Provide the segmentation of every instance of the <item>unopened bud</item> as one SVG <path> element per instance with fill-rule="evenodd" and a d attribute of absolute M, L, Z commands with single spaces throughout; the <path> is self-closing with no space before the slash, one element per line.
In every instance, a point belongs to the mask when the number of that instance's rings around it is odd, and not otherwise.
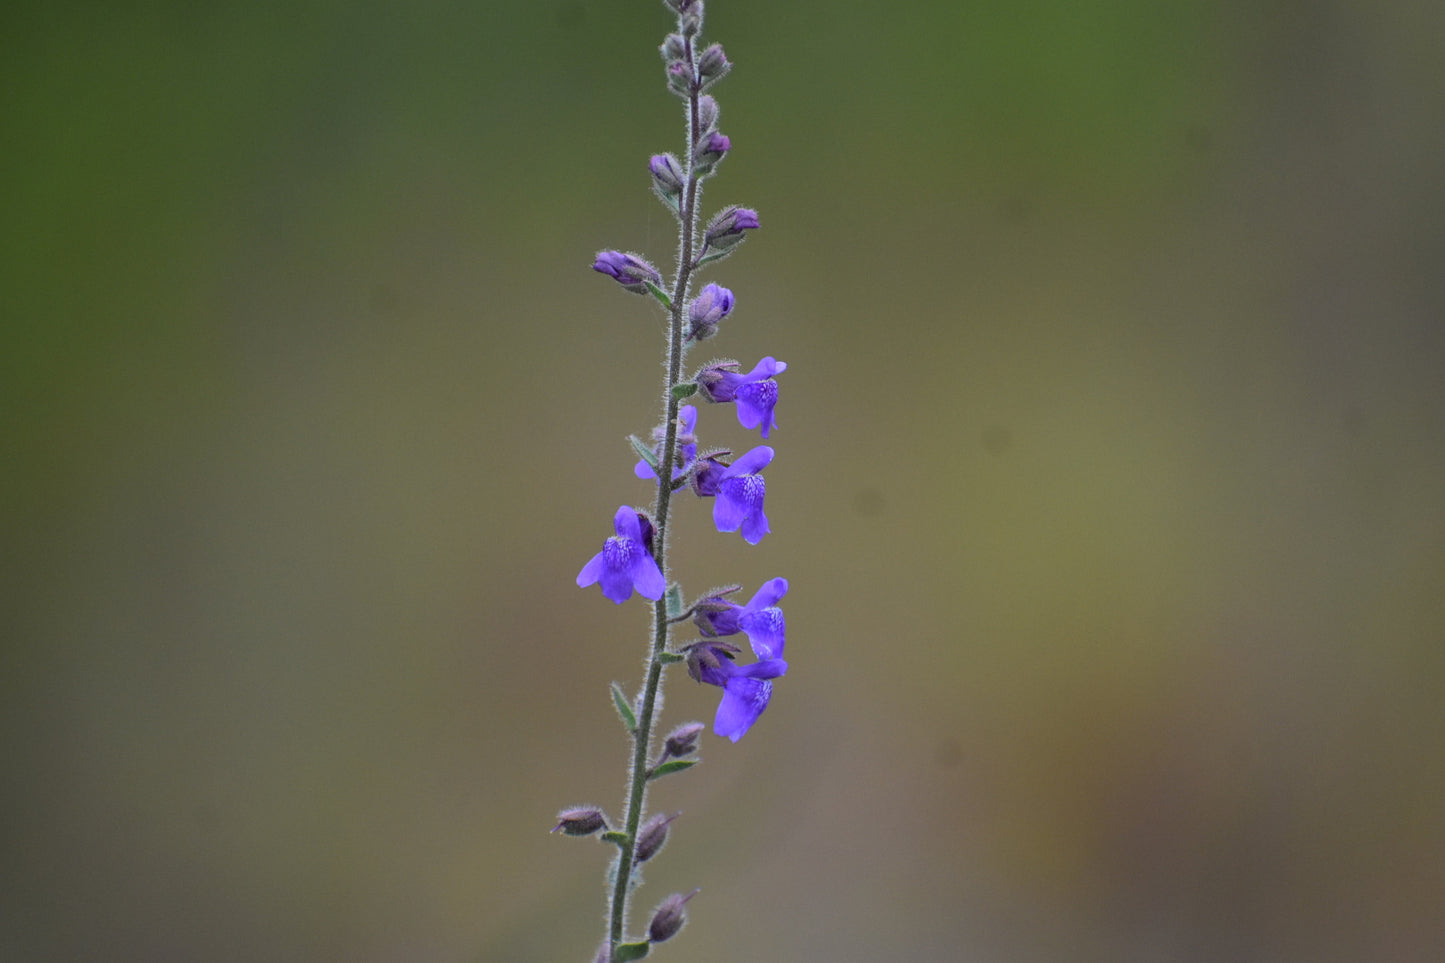
<path fill-rule="evenodd" d="M 690 325 L 687 340 L 693 342 L 705 340 L 715 334 L 721 321 L 729 314 L 733 307 L 735 299 L 731 291 L 714 283 L 708 283 L 696 298 L 688 304 L 688 314 Z"/>
<path fill-rule="evenodd" d="M 587 836 L 607 827 L 605 816 L 601 810 L 594 807 L 580 807 L 563 811 L 558 814 L 559 823 L 550 831 L 554 833 L 560 831 L 569 836 Z"/>
<path fill-rule="evenodd" d="M 703 133 L 709 131 L 716 127 L 718 119 L 719 109 L 716 99 L 709 95 L 703 95 L 698 98 L 698 117 L 700 129 Z"/>
<path fill-rule="evenodd" d="M 724 76 L 730 70 L 731 66 L 720 44 L 714 43 L 708 47 L 699 55 L 697 65 L 700 84 L 704 89 L 714 84 Z"/>
<path fill-rule="evenodd" d="M 685 904 L 698 893 L 700 889 L 696 889 L 686 894 L 671 894 L 657 908 L 649 925 L 649 939 L 653 942 L 662 942 L 677 934 L 686 922 Z"/>
<path fill-rule="evenodd" d="M 731 148 L 730 140 L 726 135 L 714 130 L 703 134 L 698 141 L 693 155 L 694 167 L 694 173 L 701 175 L 710 173 L 717 164 Z"/>
<path fill-rule="evenodd" d="M 704 723 L 696 722 L 690 722 L 675 728 L 665 739 L 665 755 L 672 757 L 680 757 L 688 755 L 696 751 L 698 739 L 705 727 Z"/>
<path fill-rule="evenodd" d="M 662 59 L 666 62 L 678 61 L 686 59 L 686 47 L 684 38 L 677 34 L 669 34 L 659 49 Z"/>
<path fill-rule="evenodd" d="M 692 67 L 684 60 L 670 61 L 666 66 L 666 74 L 668 87 L 674 93 L 685 98 L 691 95 L 695 79 Z"/>
<path fill-rule="evenodd" d="M 678 197 L 682 193 L 684 185 L 684 176 L 680 163 L 675 156 L 669 153 L 650 157 L 649 167 L 653 180 L 654 189 L 665 199 Z"/>
<path fill-rule="evenodd" d="M 725 208 L 713 217 L 707 226 L 704 237 L 704 246 L 715 252 L 725 251 L 735 246 L 743 240 L 745 231 L 759 228 L 759 223 L 756 211 L 734 205 Z"/>
<path fill-rule="evenodd" d="M 642 863 L 653 857 L 662 847 L 666 840 L 669 826 L 681 813 L 670 816 L 657 816 L 648 821 L 639 831 L 634 852 L 635 863 Z"/>
<path fill-rule="evenodd" d="M 604 251 L 598 253 L 592 269 L 614 278 L 624 289 L 637 294 L 648 294 L 647 281 L 660 286 L 661 277 L 657 269 L 644 260 L 633 255 L 616 251 Z"/>

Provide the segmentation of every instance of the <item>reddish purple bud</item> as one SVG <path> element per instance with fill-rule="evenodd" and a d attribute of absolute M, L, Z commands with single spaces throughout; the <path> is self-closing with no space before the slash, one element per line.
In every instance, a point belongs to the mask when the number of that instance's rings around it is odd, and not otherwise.
<path fill-rule="evenodd" d="M 686 894 L 673 894 L 668 897 L 657 907 L 649 926 L 649 940 L 655 943 L 664 941 L 677 934 L 686 922 L 685 904 L 698 893 L 700 889 L 696 889 Z"/>
<path fill-rule="evenodd" d="M 586 836 L 606 828 L 607 824 L 605 817 L 601 810 L 594 807 L 580 807 L 562 811 L 558 816 L 558 823 L 550 832 L 555 833 L 560 831 L 569 836 Z"/>
<path fill-rule="evenodd" d="M 634 850 L 634 859 L 636 863 L 642 863 L 653 857 L 662 847 L 666 840 L 669 826 L 681 813 L 676 813 L 670 816 L 656 816 L 649 820 L 639 831 L 636 846 Z"/>
<path fill-rule="evenodd" d="M 665 756 L 677 758 L 688 755 L 696 751 L 698 738 L 705 727 L 703 723 L 697 722 L 690 722 L 676 728 L 665 738 Z"/>

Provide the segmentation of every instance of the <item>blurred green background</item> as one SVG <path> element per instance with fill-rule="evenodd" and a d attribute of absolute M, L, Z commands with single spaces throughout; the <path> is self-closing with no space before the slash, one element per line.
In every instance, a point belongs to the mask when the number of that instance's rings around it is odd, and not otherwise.
<path fill-rule="evenodd" d="M 1445 237 L 1443 7 L 1425 2 L 800 3 L 713 0 L 707 30 L 736 65 L 717 93 L 734 148 L 705 200 L 757 207 L 764 227 L 709 275 L 738 294 L 716 353 L 786 359 L 768 507 L 775 531 L 757 548 L 711 532 L 707 506 L 684 501 L 675 542 L 685 589 L 788 576 L 789 674 L 759 725 L 737 746 L 707 736 L 702 769 L 657 785 L 654 807 L 685 812 L 638 898 L 638 924 L 667 892 L 701 886 L 689 926 L 664 957 L 681 961 L 1425 961 L 1445 957 L 1445 711 Z M 605 685 L 638 678 L 648 614 L 572 586 L 620 503 L 647 500 L 623 438 L 655 423 L 661 316 L 589 270 L 595 250 L 619 246 L 671 263 L 672 223 L 647 190 L 647 155 L 678 148 L 681 119 L 654 52 L 670 21 L 657 1 L 11 5 L 0 15 L 3 391 L 0 952 L 5 960 L 586 960 L 601 933 L 604 846 L 546 835 L 558 808 L 587 801 L 619 809 L 626 749 Z M 675 674 L 663 723 L 711 717 L 716 693 Z M 742 446 L 753 439 L 724 408 L 702 411 L 703 444 Z"/>

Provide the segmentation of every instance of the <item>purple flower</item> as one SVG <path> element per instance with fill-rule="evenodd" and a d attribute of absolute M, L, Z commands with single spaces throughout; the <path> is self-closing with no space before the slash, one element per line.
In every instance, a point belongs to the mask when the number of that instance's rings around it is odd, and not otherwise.
<path fill-rule="evenodd" d="M 576 580 L 578 586 L 585 587 L 600 581 L 603 595 L 619 604 L 630 599 L 634 588 L 641 596 L 655 601 L 661 598 L 666 589 L 665 581 L 650 550 L 652 524 L 630 507 L 621 506 L 614 519 L 615 536 L 607 538 L 602 550 L 583 567 Z"/>
<path fill-rule="evenodd" d="M 764 583 L 746 605 L 740 605 L 725 598 L 735 587 L 700 600 L 696 605 L 693 619 L 702 636 L 714 638 L 745 632 L 758 659 L 781 658 L 784 652 L 786 627 L 784 615 L 778 603 L 790 588 L 787 580 L 779 577 Z"/>
<path fill-rule="evenodd" d="M 687 340 L 696 342 L 707 339 L 716 333 L 719 324 L 731 311 L 734 305 L 734 297 L 731 291 L 714 283 L 708 283 L 688 306 L 688 314 L 691 325 Z"/>
<path fill-rule="evenodd" d="M 764 358 L 746 375 L 738 373 L 739 365 L 735 362 L 720 362 L 702 369 L 695 378 L 704 397 L 711 402 L 736 402 L 739 422 L 748 430 L 761 426 L 761 436 L 766 439 L 771 429 L 777 427 L 774 411 L 777 400 L 777 384 L 773 379 L 788 367 L 770 356 Z"/>
<path fill-rule="evenodd" d="M 734 661 L 735 646 L 717 642 L 699 642 L 689 647 L 687 659 L 689 672 L 695 680 L 720 687 L 724 692 L 715 717 L 714 732 L 735 742 L 742 737 L 768 707 L 772 693 L 772 680 L 787 673 L 788 665 L 782 658 L 770 658 L 740 667 Z"/>
<path fill-rule="evenodd" d="M 725 208 L 712 218 L 707 226 L 704 237 L 704 251 L 724 252 L 744 240 L 744 231 L 759 228 L 759 223 L 756 211 L 734 205 Z"/>
<path fill-rule="evenodd" d="M 759 472 L 774 458 L 774 450 L 766 446 L 760 446 L 743 455 L 724 471 L 718 481 L 713 515 L 715 524 L 719 532 L 741 531 L 742 537 L 750 544 L 758 544 L 770 530 L 764 510 L 766 484 Z"/>
<path fill-rule="evenodd" d="M 697 451 L 695 432 L 697 417 L 696 406 L 686 405 L 680 408 L 678 418 L 679 426 L 677 440 L 681 457 L 681 465 L 673 467 L 673 480 L 679 478 L 696 457 Z M 640 459 L 634 467 L 634 474 L 640 479 L 657 478 L 656 474 L 646 461 Z M 660 461 L 665 435 L 666 425 L 655 427 L 652 435 L 656 444 L 653 450 Z"/>
<path fill-rule="evenodd" d="M 639 294 L 648 294 L 646 282 L 661 285 L 661 277 L 657 269 L 644 260 L 630 254 L 616 251 L 604 251 L 598 253 L 592 269 L 612 277 L 628 291 Z"/>

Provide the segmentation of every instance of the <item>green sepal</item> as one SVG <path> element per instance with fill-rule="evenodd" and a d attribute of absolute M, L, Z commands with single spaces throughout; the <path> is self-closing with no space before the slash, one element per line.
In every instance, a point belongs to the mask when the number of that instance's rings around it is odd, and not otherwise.
<path fill-rule="evenodd" d="M 694 382 L 690 382 L 677 383 L 671 387 L 671 397 L 676 400 L 682 400 L 692 396 L 698 391 L 698 385 Z"/>
<path fill-rule="evenodd" d="M 660 652 L 657 657 L 660 664 L 671 664 L 684 661 L 686 657 L 678 653 L 666 652 Z"/>
<path fill-rule="evenodd" d="M 683 595 L 679 584 L 674 582 L 669 587 L 666 594 L 666 611 L 669 619 L 675 618 L 682 612 L 683 606 Z"/>
<path fill-rule="evenodd" d="M 637 454 L 656 472 L 658 468 L 658 457 L 651 449 L 644 445 L 642 441 L 635 435 L 629 435 L 628 439 Z"/>
<path fill-rule="evenodd" d="M 644 283 L 651 294 L 666 308 L 672 308 L 672 300 L 670 296 L 658 286 L 650 281 L 644 281 Z"/>
<path fill-rule="evenodd" d="M 611 691 L 614 703 L 620 717 L 629 734 L 635 733 L 637 724 L 635 713 L 618 684 L 614 681 L 611 685 Z"/>
<path fill-rule="evenodd" d="M 735 246 L 720 250 L 715 249 L 695 260 L 694 265 L 694 269 L 699 268 L 706 264 L 720 260 L 732 254 Z"/>
<path fill-rule="evenodd" d="M 616 830 L 603 833 L 599 838 L 604 841 L 614 843 L 620 847 L 624 847 L 628 841 L 628 836 L 624 833 Z"/>
<path fill-rule="evenodd" d="M 648 779 L 653 780 L 672 773 L 685 770 L 697 764 L 701 760 L 695 759 L 684 759 L 682 760 L 672 760 L 664 763 L 649 772 Z"/>
<path fill-rule="evenodd" d="M 627 943 L 618 944 L 611 956 L 612 963 L 629 963 L 629 961 L 639 960 L 647 956 L 650 950 L 650 943 L 644 940 L 643 942 Z"/>

